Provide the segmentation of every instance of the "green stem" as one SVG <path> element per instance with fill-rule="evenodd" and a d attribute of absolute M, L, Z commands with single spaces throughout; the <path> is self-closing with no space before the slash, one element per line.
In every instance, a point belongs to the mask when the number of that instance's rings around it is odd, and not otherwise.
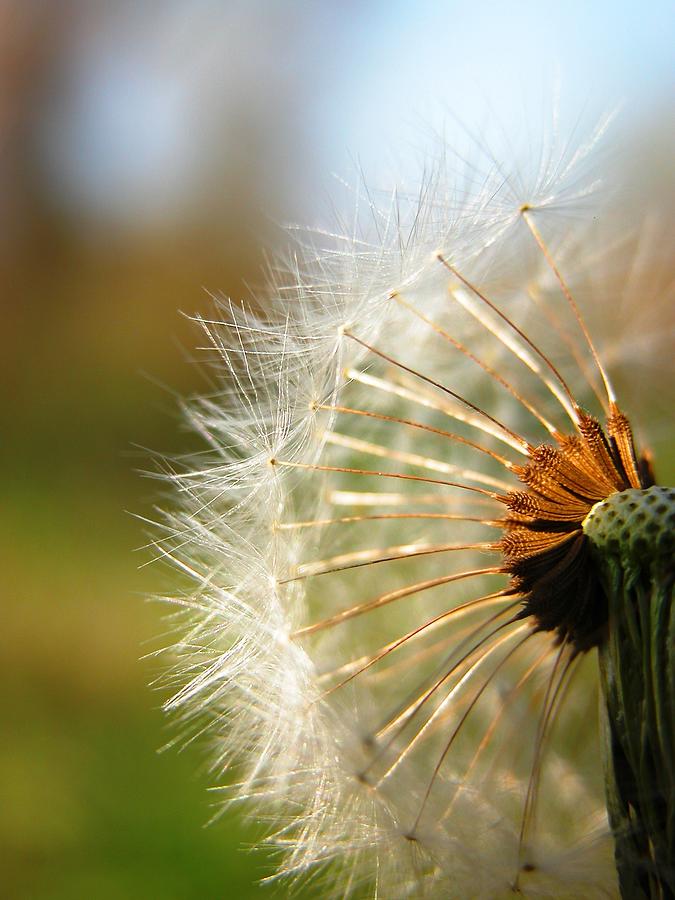
<path fill-rule="evenodd" d="M 599 658 L 604 708 L 604 747 L 608 814 L 615 838 L 615 853 L 621 893 L 625 900 L 675 899 L 675 609 L 673 605 L 675 490 L 656 487 L 644 491 L 630 490 L 614 495 L 593 509 L 584 526 L 598 562 L 609 611 L 607 639 L 600 648 Z"/>

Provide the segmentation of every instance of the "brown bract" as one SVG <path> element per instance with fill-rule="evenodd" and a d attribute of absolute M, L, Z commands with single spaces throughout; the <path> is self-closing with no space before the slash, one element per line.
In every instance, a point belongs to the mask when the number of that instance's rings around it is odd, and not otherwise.
<path fill-rule="evenodd" d="M 529 465 L 515 467 L 515 472 L 528 490 L 512 491 L 498 499 L 510 510 L 504 522 L 505 533 L 498 545 L 504 556 L 504 571 L 512 576 L 510 588 L 525 598 L 520 618 L 534 617 L 539 630 L 556 632 L 559 642 L 569 642 L 578 653 L 586 651 L 602 642 L 607 622 L 607 602 L 598 580 L 583 524 L 592 507 L 614 493 L 631 488 L 646 488 L 654 483 L 648 458 L 636 458 L 630 422 L 612 402 L 605 430 L 590 414 L 578 409 L 578 435 L 556 434 L 557 447 L 546 443 L 531 449 Z"/>

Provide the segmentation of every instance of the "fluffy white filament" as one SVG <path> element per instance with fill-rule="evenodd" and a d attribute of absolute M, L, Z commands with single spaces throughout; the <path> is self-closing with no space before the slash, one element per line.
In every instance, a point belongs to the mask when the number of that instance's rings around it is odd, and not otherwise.
<path fill-rule="evenodd" d="M 571 248 L 583 245 L 583 221 L 594 182 L 583 174 L 588 148 L 545 148 L 528 182 L 499 170 L 466 173 L 459 190 L 446 165 L 437 168 L 411 199 L 363 200 L 355 223 L 340 233 L 298 240 L 298 251 L 253 308 L 219 300 L 211 317 L 201 319 L 214 390 L 186 407 L 189 424 L 204 439 L 205 451 L 170 472 L 181 507 L 165 517 L 157 547 L 187 578 L 177 598 L 175 693 L 167 706 L 181 718 L 184 736 L 208 735 L 219 782 L 269 824 L 269 841 L 281 850 L 280 875 L 320 878 L 318 896 L 399 898 L 606 897 L 615 894 L 611 841 L 605 817 L 596 717 L 596 662 L 592 654 L 577 658 L 517 615 L 493 545 L 504 509 L 494 497 L 518 486 L 511 469 L 556 429 L 569 433 L 576 415 L 569 394 L 600 412 L 604 384 L 574 313 L 526 219 L 535 222 L 562 274 L 573 276 Z"/>

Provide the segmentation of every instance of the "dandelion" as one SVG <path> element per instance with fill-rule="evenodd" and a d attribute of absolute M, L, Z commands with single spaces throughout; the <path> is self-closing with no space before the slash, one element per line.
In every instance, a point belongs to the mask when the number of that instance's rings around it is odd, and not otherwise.
<path fill-rule="evenodd" d="M 227 800 L 244 803 L 269 824 L 269 843 L 280 851 L 279 875 L 317 881 L 320 896 L 494 898 L 514 896 L 568 898 L 672 896 L 673 872 L 672 572 L 673 491 L 655 486 L 650 458 L 635 450 L 632 431 L 580 308 L 573 282 L 585 257 L 598 264 L 581 220 L 595 184 L 582 176 L 596 135 L 584 147 L 543 153 L 533 182 L 472 171 L 456 189 L 444 165 L 427 175 L 416 196 L 377 203 L 366 193 L 364 207 L 372 238 L 359 220 L 335 234 L 298 240 L 299 251 L 282 273 L 272 273 L 269 296 L 249 306 L 220 300 L 212 317 L 198 319 L 206 337 L 214 390 L 186 406 L 186 416 L 207 450 L 169 473 L 182 498 L 181 510 L 167 515 L 157 545 L 190 582 L 178 598 L 177 690 L 169 703 L 188 737 L 207 735 Z M 604 738 L 598 726 L 598 705 L 604 709 Z"/>

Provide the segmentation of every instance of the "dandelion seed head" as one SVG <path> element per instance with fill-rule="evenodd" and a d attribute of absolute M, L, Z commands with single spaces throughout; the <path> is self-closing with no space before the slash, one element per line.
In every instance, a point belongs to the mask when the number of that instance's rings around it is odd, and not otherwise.
<path fill-rule="evenodd" d="M 209 451 L 170 476 L 183 506 L 166 517 L 161 545 L 187 578 L 178 608 L 177 691 L 167 705 L 179 717 L 186 739 L 205 736 L 212 746 L 213 769 L 230 802 L 242 802 L 268 823 L 269 843 L 281 852 L 280 875 L 322 879 L 322 895 L 402 897 L 607 897 L 617 890 L 597 747 L 595 649 L 606 624 L 583 527 L 597 505 L 616 492 L 649 486 L 649 477 L 570 286 L 583 206 L 598 193 L 598 181 L 584 172 L 604 122 L 586 143 L 543 148 L 535 172 L 508 174 L 498 165 L 458 182 L 440 162 L 413 193 L 377 203 L 369 192 L 356 194 L 362 217 L 335 233 L 297 234 L 297 248 L 270 276 L 270 293 L 253 308 L 218 299 L 212 316 L 201 319 L 215 389 L 185 410 Z M 233 785 L 227 772 L 234 763 L 243 775 Z M 575 239 L 567 237 L 567 219 L 575 213 Z"/>

